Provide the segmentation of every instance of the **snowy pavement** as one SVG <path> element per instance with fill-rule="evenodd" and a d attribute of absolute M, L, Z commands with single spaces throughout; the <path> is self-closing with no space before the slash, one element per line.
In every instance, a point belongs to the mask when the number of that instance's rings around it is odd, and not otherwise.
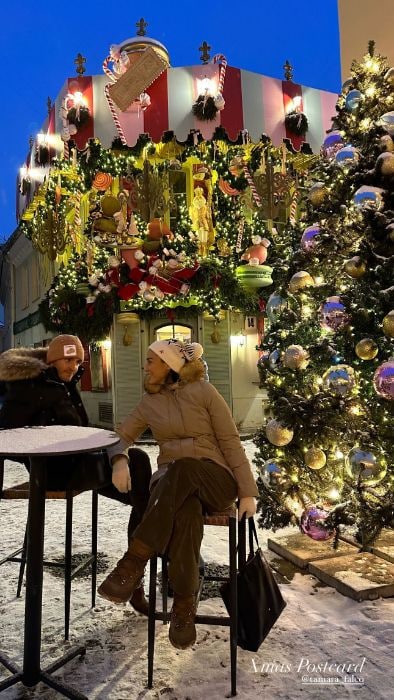
<path fill-rule="evenodd" d="M 393 698 L 391 677 L 394 631 L 394 603 L 389 599 L 358 603 L 317 582 L 312 576 L 296 573 L 289 584 L 281 587 L 287 602 L 286 609 L 258 652 L 252 653 L 238 650 L 238 697 L 242 700 L 266 699 L 271 700 L 319 700 L 355 698 L 361 700 Z M 44 573 L 42 653 L 43 668 L 76 643 L 86 644 L 86 658 L 73 660 L 55 674 L 93 700 L 218 700 L 229 695 L 230 683 L 228 631 L 225 627 L 199 626 L 197 642 L 193 648 L 182 652 L 174 649 L 167 640 L 168 628 L 157 622 L 153 690 L 147 690 L 147 620 L 134 612 L 129 605 L 114 606 L 99 598 L 94 609 L 90 609 L 90 577 L 75 579 L 72 586 L 70 643 L 63 642 L 63 580 L 46 569 Z M 8 563 L 0 567 L 0 647 L 16 664 L 21 662 L 23 646 L 24 597 L 15 599 L 18 564 Z M 128 508 L 100 496 L 99 503 L 99 551 L 107 556 L 108 568 L 113 566 L 126 547 Z M 20 545 L 25 525 L 27 504 L 22 501 L 0 501 L 0 558 Z M 47 557 L 62 557 L 66 505 L 62 502 L 50 501 L 46 506 L 45 552 Z M 90 495 L 86 492 L 74 500 L 74 552 L 88 551 L 90 532 Z M 227 563 L 227 537 L 225 528 L 209 527 L 204 537 L 202 552 L 206 562 Z M 41 683 L 33 690 L 24 689 L 20 684 L 3 692 L 4 700 L 19 698 L 57 700 L 61 696 Z M 24 467 L 7 461 L 5 486 L 26 479 Z M 199 612 L 215 613 L 225 608 L 218 597 L 201 602 Z M 352 673 L 345 673 L 334 664 L 362 664 L 361 670 L 353 674 L 353 681 L 362 676 L 361 684 L 350 684 Z M 245 444 L 249 457 L 253 457 L 254 445 L 248 440 Z M 341 684 L 334 688 L 328 677 L 340 678 Z M 154 459 L 158 450 L 150 445 L 147 450 Z M 263 544 L 271 533 L 259 532 Z M 0 680 L 9 674 L 0 667 Z M 105 576 L 100 572 L 99 581 Z"/>

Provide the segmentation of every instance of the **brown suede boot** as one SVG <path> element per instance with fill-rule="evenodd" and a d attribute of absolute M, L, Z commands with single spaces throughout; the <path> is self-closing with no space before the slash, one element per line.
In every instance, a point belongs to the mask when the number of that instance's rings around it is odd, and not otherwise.
<path fill-rule="evenodd" d="M 196 640 L 196 629 L 194 624 L 196 611 L 196 595 L 182 596 L 174 592 L 174 600 L 171 612 L 171 618 L 169 632 L 169 639 L 172 645 L 178 649 L 185 649 L 193 645 Z"/>
<path fill-rule="evenodd" d="M 149 608 L 149 604 L 144 591 L 144 587 L 141 582 L 141 585 L 136 588 L 129 601 L 134 610 L 148 617 Z"/>
<path fill-rule="evenodd" d="M 139 586 L 141 582 L 147 562 L 154 553 L 149 547 L 139 540 L 133 539 L 128 550 L 118 562 L 115 568 L 98 588 L 98 594 L 102 597 L 115 603 L 123 603 L 128 601 Z"/>

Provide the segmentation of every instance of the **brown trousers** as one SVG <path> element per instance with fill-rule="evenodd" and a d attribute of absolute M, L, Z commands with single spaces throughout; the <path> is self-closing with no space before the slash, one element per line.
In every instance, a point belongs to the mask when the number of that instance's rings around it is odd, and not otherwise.
<path fill-rule="evenodd" d="M 169 577 L 173 590 L 180 595 L 190 595 L 198 591 L 199 575 L 199 555 L 203 532 L 203 513 L 224 510 L 233 504 L 237 496 L 237 484 L 231 473 L 221 466 L 210 460 L 200 460 L 192 458 L 182 458 L 171 463 L 152 491 L 143 519 L 134 532 L 135 538 L 140 540 L 157 553 L 162 554 L 167 553 L 169 560 Z"/>

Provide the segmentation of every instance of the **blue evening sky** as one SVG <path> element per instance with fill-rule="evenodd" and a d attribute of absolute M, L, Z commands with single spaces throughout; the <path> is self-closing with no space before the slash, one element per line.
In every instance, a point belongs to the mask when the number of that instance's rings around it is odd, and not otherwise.
<path fill-rule="evenodd" d="M 198 46 L 205 40 L 212 46 L 211 54 L 224 53 L 230 65 L 283 79 L 283 64 L 288 58 L 294 67 L 294 81 L 305 85 L 336 92 L 340 90 L 340 67 L 337 0 L 302 0 L 280 3 L 276 0 L 252 0 L 248 3 L 232 1 L 222 2 L 184 2 L 177 0 L 125 3 L 97 0 L 62 3 L 45 0 L 3 0 L 0 12 L 0 35 L 3 60 L 3 89 L 2 93 L 0 151 L 0 242 L 5 240 L 15 229 L 15 178 L 27 152 L 29 135 L 38 132 L 45 118 L 47 97 L 55 98 L 67 77 L 75 75 L 74 58 L 79 51 L 88 59 L 86 75 L 102 73 L 102 63 L 110 46 L 136 34 L 135 22 L 143 16 L 148 23 L 147 34 L 167 45 L 173 66 L 199 64 Z"/>

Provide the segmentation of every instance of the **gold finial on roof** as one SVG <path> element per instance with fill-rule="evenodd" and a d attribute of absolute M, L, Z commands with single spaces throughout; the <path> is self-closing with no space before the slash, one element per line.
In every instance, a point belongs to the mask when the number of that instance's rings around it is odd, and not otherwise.
<path fill-rule="evenodd" d="M 83 54 L 79 53 L 78 53 L 74 61 L 74 63 L 76 66 L 76 70 L 77 74 L 82 75 L 84 74 L 86 70 L 85 68 L 86 58 L 81 55 Z"/>
<path fill-rule="evenodd" d="M 209 52 L 211 49 L 211 47 L 205 40 L 199 48 L 199 51 L 203 54 L 200 56 L 200 60 L 201 60 L 203 64 L 207 64 L 210 60 L 210 56 Z"/>
<path fill-rule="evenodd" d="M 137 36 L 144 36 L 146 35 L 146 31 L 145 31 L 148 24 L 142 17 L 136 24 L 137 30 Z"/>
<path fill-rule="evenodd" d="M 290 64 L 288 60 L 287 59 L 283 67 L 283 68 L 285 72 L 285 80 L 290 81 L 292 80 L 293 74 L 293 68 L 291 64 Z"/>

